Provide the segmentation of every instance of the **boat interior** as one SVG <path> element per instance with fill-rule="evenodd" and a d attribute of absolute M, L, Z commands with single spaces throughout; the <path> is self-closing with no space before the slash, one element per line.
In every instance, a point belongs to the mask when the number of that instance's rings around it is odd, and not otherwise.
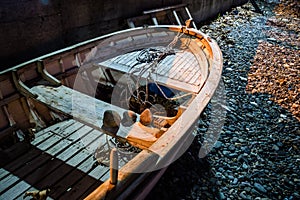
<path fill-rule="evenodd" d="M 139 28 L 130 32 L 122 32 L 118 34 L 91 40 L 36 59 L 2 72 L 0 76 L 0 142 L 1 176 L 0 197 L 6 199 L 23 198 L 27 191 L 50 189 L 49 197 L 53 199 L 77 199 L 84 198 L 110 177 L 109 162 L 110 151 L 114 148 L 119 148 L 119 169 L 126 164 L 144 150 L 148 150 L 181 116 L 203 86 L 209 74 L 211 63 L 212 52 L 206 38 L 198 33 L 188 34 L 179 28 L 165 28 Z"/>

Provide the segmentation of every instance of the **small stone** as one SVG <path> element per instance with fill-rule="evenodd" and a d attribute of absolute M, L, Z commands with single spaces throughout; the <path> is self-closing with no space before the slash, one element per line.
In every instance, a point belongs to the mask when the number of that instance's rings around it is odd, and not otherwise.
<path fill-rule="evenodd" d="M 228 175 L 228 178 L 232 180 L 235 178 L 231 175 Z"/>
<path fill-rule="evenodd" d="M 106 127 L 114 128 L 115 127 L 119 127 L 120 125 L 121 118 L 119 114 L 115 111 L 111 110 L 107 110 L 104 112 L 103 121 L 103 125 Z"/>
<path fill-rule="evenodd" d="M 123 115 L 122 122 L 121 120 L 122 125 L 127 127 L 132 125 L 136 122 L 137 118 L 137 116 L 135 112 L 129 110 L 129 111 L 124 112 Z"/>
<path fill-rule="evenodd" d="M 286 117 L 287 119 L 287 116 L 283 114 L 280 114 L 280 117 L 285 119 Z"/>
<path fill-rule="evenodd" d="M 231 151 L 234 151 L 235 150 L 235 146 L 232 144 L 227 148 Z"/>
<path fill-rule="evenodd" d="M 236 178 L 234 178 L 234 180 L 232 182 L 233 185 L 236 185 L 238 183 L 238 179 Z"/>
<path fill-rule="evenodd" d="M 254 183 L 254 187 L 259 191 L 263 193 L 266 193 L 267 192 L 265 188 L 260 184 L 258 183 Z"/>
<path fill-rule="evenodd" d="M 217 149 L 220 149 L 223 145 L 223 143 L 219 141 L 216 142 L 214 147 Z"/>
<path fill-rule="evenodd" d="M 257 107 L 259 105 L 255 102 L 250 102 L 250 104 Z"/>
<path fill-rule="evenodd" d="M 268 41 L 274 42 L 278 41 L 274 38 L 267 38 Z"/>
<path fill-rule="evenodd" d="M 246 191 L 242 191 L 239 195 L 239 197 L 243 198 L 242 199 L 248 200 L 252 199 L 247 195 L 246 196 Z"/>
<path fill-rule="evenodd" d="M 237 157 L 239 155 L 236 153 L 231 153 L 227 155 L 231 158 Z"/>
<path fill-rule="evenodd" d="M 140 118 L 140 123 L 144 125 L 145 126 L 147 126 L 151 124 L 153 118 L 152 115 L 151 111 L 148 109 L 146 109 L 141 113 Z"/>
<path fill-rule="evenodd" d="M 223 192 L 222 193 L 220 190 L 218 195 L 220 200 L 222 200 L 226 199 L 226 198 Z"/>
<path fill-rule="evenodd" d="M 248 165 L 244 163 L 243 163 L 242 167 L 245 169 L 248 169 Z"/>
<path fill-rule="evenodd" d="M 280 148 L 276 145 L 273 145 L 272 148 L 273 150 L 278 151 L 279 149 Z"/>

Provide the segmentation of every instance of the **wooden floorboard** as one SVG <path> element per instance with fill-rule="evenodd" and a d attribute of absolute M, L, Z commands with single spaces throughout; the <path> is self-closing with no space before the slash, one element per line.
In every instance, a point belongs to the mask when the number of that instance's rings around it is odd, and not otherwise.
<path fill-rule="evenodd" d="M 73 199 L 80 199 L 79 197 L 83 196 L 87 196 L 85 194 L 91 192 L 98 187 L 100 186 L 99 181 L 98 181 L 94 179 L 89 176 L 85 176 L 84 178 L 80 179 L 80 181 L 76 183 L 76 185 L 71 188 L 69 188 L 71 189 L 59 198 L 60 199 L 64 199 L 68 200 Z"/>
<path fill-rule="evenodd" d="M 1 175 L 0 198 L 5 197 L 22 198 L 25 191 L 40 189 L 39 190 L 51 187 L 50 196 L 55 199 L 65 193 L 71 194 L 71 196 L 80 196 L 94 184 L 98 187 L 103 181 L 99 178 L 108 172 L 108 167 L 93 165 L 96 161 L 93 157 L 95 148 L 104 140 L 104 134 L 80 123 L 70 120 L 53 127 L 53 129 L 48 128 L 36 134 L 36 139 L 31 143 L 37 146 L 32 146 L 31 150 L 0 169 Z M 86 185 L 79 185 L 83 183 Z"/>
<path fill-rule="evenodd" d="M 194 44 L 189 46 L 190 49 L 187 49 L 183 51 L 176 52 L 176 55 L 169 55 L 161 61 L 156 65 L 150 66 L 150 64 L 146 65 L 143 63 L 138 63 L 136 59 L 138 55 L 141 51 L 130 52 L 105 61 L 97 64 L 101 67 L 109 68 L 126 73 L 132 73 L 132 67 L 135 66 L 134 70 L 139 69 L 142 71 L 142 68 L 149 68 L 148 71 L 152 71 L 154 69 L 155 74 L 151 78 L 155 78 L 158 83 L 165 84 L 169 85 L 169 87 L 192 92 L 198 92 L 205 80 L 207 76 L 207 72 L 206 68 L 208 68 L 207 61 L 205 55 L 202 51 L 199 51 L 199 46 L 197 46 L 195 42 L 191 42 Z M 135 76 L 142 75 L 143 78 L 149 78 L 146 71 L 143 75 L 136 71 Z M 197 52 L 194 48 L 198 48 Z M 174 81 L 170 81 L 171 78 Z M 200 63 L 202 66 L 199 67 Z"/>
<path fill-rule="evenodd" d="M 3 167 L 4 169 L 11 173 L 14 173 L 14 171 L 25 165 L 26 165 L 32 160 L 38 156 L 42 153 L 41 151 L 35 148 L 31 148 L 31 150 L 27 152 L 28 153 L 22 155 L 22 156 Z M 2 179 L 1 180 L 2 182 Z"/>
<path fill-rule="evenodd" d="M 75 123 L 76 121 L 72 119 L 67 119 L 67 120 L 59 122 L 48 127 L 39 131 L 35 134 L 36 139 L 40 136 L 41 136 L 46 133 L 49 132 L 55 132 L 66 129 L 68 127 Z"/>
<path fill-rule="evenodd" d="M 5 168 L 0 168 L 0 181 L 6 176 L 10 173 L 10 172 L 4 169 Z"/>
<path fill-rule="evenodd" d="M 11 188 L 7 191 L 1 195 L 0 194 L 0 199 L 4 199 L 2 200 L 8 199 L 6 200 L 11 199 L 22 199 L 25 192 L 28 191 L 29 187 L 30 189 L 31 187 L 30 184 L 29 184 L 24 181 L 20 181 L 19 183 L 12 188 Z M 32 189 L 31 191 L 33 191 L 37 189 L 33 188 Z"/>

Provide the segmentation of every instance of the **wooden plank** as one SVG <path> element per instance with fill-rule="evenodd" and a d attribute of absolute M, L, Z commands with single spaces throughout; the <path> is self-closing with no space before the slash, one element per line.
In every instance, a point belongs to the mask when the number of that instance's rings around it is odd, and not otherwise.
<path fill-rule="evenodd" d="M 22 96 L 18 93 L 14 93 L 16 94 L 12 94 L 2 99 L 1 99 L 0 103 L 0 107 L 3 107 L 1 106 L 6 105 L 13 101 L 14 101 L 20 98 Z"/>
<path fill-rule="evenodd" d="M 75 153 L 81 149 L 81 148 L 78 147 L 73 145 L 71 145 L 68 147 L 68 151 L 64 151 L 56 156 L 56 158 L 61 160 L 65 161 L 71 158 L 74 154 Z"/>
<path fill-rule="evenodd" d="M 155 9 L 144 11 L 143 10 L 143 14 L 147 15 L 148 14 L 153 14 L 158 12 L 162 12 L 163 11 L 176 9 L 181 8 L 186 6 L 188 4 L 177 4 L 179 5 L 170 6 L 162 8 Z"/>
<path fill-rule="evenodd" d="M 103 182 L 107 179 L 102 179 L 103 176 L 104 178 L 105 174 L 109 173 L 109 169 L 108 167 L 104 167 L 104 166 L 99 165 L 89 173 L 89 176 L 93 177 L 98 180 L 101 180 Z"/>
<path fill-rule="evenodd" d="M 74 122 L 75 124 L 75 120 L 71 119 L 67 119 L 67 120 L 59 122 L 47 127 L 47 128 L 41 130 L 36 133 L 35 136 L 37 138 L 48 132 L 55 132 L 59 130 L 62 130 L 68 127 L 69 126 L 71 126 Z"/>
<path fill-rule="evenodd" d="M 3 168 L 8 171 L 12 173 L 16 170 L 24 166 L 25 163 L 26 165 L 33 159 L 42 153 L 40 150 L 34 148 L 30 150 L 25 154 L 24 154 L 13 161 L 4 166 Z"/>
<path fill-rule="evenodd" d="M 95 152 L 93 151 L 92 151 L 88 148 L 90 144 L 95 142 L 96 139 L 100 137 L 98 134 L 91 134 L 96 131 L 88 132 L 86 135 L 79 139 L 75 141 L 73 141 L 72 145 L 69 146 L 67 150 L 62 152 L 58 155 L 56 156 L 57 158 L 65 161 L 70 159 L 74 154 L 77 154 L 77 152 L 81 152 L 83 149 L 87 149 L 90 152 Z M 87 138 L 85 143 L 81 141 L 84 140 L 84 142 L 86 137 Z"/>
<path fill-rule="evenodd" d="M 99 186 L 102 182 L 98 181 L 93 178 L 89 176 L 85 176 L 84 178 L 80 179 L 80 181 L 75 184 L 70 190 L 63 195 L 58 198 L 63 199 L 80 199 L 79 197 L 83 196 L 84 194 L 84 197 L 86 193 L 89 193 Z"/>
<path fill-rule="evenodd" d="M 37 190 L 35 188 L 30 186 L 31 185 L 24 181 L 21 181 L 13 187 L 8 190 L 4 193 L 0 195 L 0 199 L 22 199 L 24 195 L 25 192 L 31 190 L 29 191 L 33 191 Z M 49 199 L 51 198 L 46 198 Z"/>
<path fill-rule="evenodd" d="M 0 168 L 0 182 L 1 180 L 1 179 L 8 175 L 9 173 L 10 172 L 4 169 L 5 168 Z"/>
<path fill-rule="evenodd" d="M 45 142 L 47 142 L 48 139 L 52 137 L 55 133 L 54 133 L 50 131 L 48 132 L 46 132 L 41 135 L 33 140 L 31 143 L 32 145 L 37 146 Z"/>
<path fill-rule="evenodd" d="M 6 189 L 12 185 L 16 182 L 20 180 L 18 177 L 11 174 L 10 175 L 5 177 L 5 178 L 1 180 L 0 189 L 0 193 L 1 193 L 6 190 Z"/>
<path fill-rule="evenodd" d="M 61 136 L 62 138 L 66 138 L 70 136 L 71 135 L 72 135 L 76 132 L 78 132 L 76 131 L 85 125 L 77 121 L 73 121 L 75 122 L 70 125 L 65 127 L 66 128 L 61 128 L 57 130 L 53 130 L 52 132 L 53 132 L 57 135 Z"/>
<path fill-rule="evenodd" d="M 94 152 L 99 144 L 99 140 L 103 140 L 102 138 L 106 137 L 108 135 L 106 135 L 101 132 L 97 130 L 93 130 L 93 131 L 88 134 L 90 135 L 86 135 L 88 136 L 82 138 L 81 140 L 83 144 L 84 144 L 86 149 L 91 152 Z"/>
<path fill-rule="evenodd" d="M 177 74 L 178 77 L 184 75 L 180 73 L 180 69 L 184 66 L 179 65 L 179 67 L 177 62 L 182 63 L 187 62 L 190 60 L 185 57 L 186 52 L 182 53 L 178 51 L 176 56 L 172 55 L 167 56 L 166 58 L 157 65 L 155 71 L 157 72 L 151 76 L 156 81 L 161 84 L 167 85 L 169 87 L 177 89 L 184 91 L 193 92 L 198 92 L 201 86 L 202 85 L 194 85 L 188 81 L 193 77 L 199 78 L 202 74 L 202 71 L 194 67 L 190 66 L 186 69 L 192 71 L 186 74 L 190 77 L 188 80 L 180 78 L 180 81 L 175 79 L 174 74 Z M 128 59 L 135 60 L 137 53 L 142 51 L 136 51 L 125 54 L 116 57 L 97 64 L 99 67 L 103 67 L 109 69 L 113 69 L 125 73 L 131 73 L 131 69 L 132 65 L 129 65 L 127 61 Z M 192 64 L 198 67 L 197 56 L 193 54 L 193 59 L 196 61 Z M 135 69 L 141 69 L 144 64 L 135 65 Z M 144 78 L 148 78 L 148 72 L 141 75 Z M 139 72 L 132 73 L 137 76 L 141 74 Z M 173 73 L 173 76 L 169 75 Z"/>
<path fill-rule="evenodd" d="M 39 94 L 37 100 L 48 105 L 52 109 L 59 111 L 81 122 L 98 130 L 102 131 L 101 127 L 103 119 L 104 112 L 107 110 L 113 110 L 119 113 L 121 117 L 126 110 L 121 108 L 104 102 L 79 92 L 71 89 L 64 86 L 60 86 L 55 88 L 48 86 L 36 86 L 31 89 L 33 93 Z"/>
<path fill-rule="evenodd" d="M 73 156 L 75 157 L 73 157 L 66 162 L 68 164 L 72 166 L 78 166 L 76 165 L 80 164 L 81 161 L 87 159 L 90 155 L 90 153 L 86 150 L 84 149 L 78 153 Z"/>
<path fill-rule="evenodd" d="M 63 138 L 57 135 L 53 134 L 52 136 L 47 139 L 47 140 L 43 142 L 38 145 L 37 144 L 37 148 L 38 148 L 44 151 L 50 148 L 57 143 Z"/>
<path fill-rule="evenodd" d="M 38 181 L 43 184 L 43 180 L 44 180 L 48 183 L 50 183 L 48 179 L 43 179 L 43 176 L 44 176 L 53 169 L 55 169 L 58 165 L 59 164 L 54 165 L 50 165 L 53 167 L 48 168 L 49 163 L 47 161 L 51 160 L 50 159 L 50 157 L 46 158 L 40 156 L 40 157 L 35 158 L 32 162 L 26 164 L 28 164 L 32 170 L 28 170 L 28 168 L 24 167 L 20 169 L 15 172 L 17 174 L 22 174 L 22 172 L 25 172 L 22 176 L 26 177 L 26 179 L 30 179 L 33 182 L 38 182 L 36 179 L 42 179 L 42 181 Z M 70 141 L 62 140 L 55 145 L 45 151 L 51 151 L 48 153 L 52 153 L 52 155 L 54 155 L 60 151 L 62 149 L 70 145 Z M 6 184 L 4 185 L 6 186 L 9 184 L 7 183 L 8 180 L 10 185 L 16 184 L 17 185 L 21 183 L 16 183 L 20 180 L 18 179 L 14 179 L 12 173 L 3 180 Z M 47 168 L 48 171 L 44 174 L 40 176 L 41 175 L 35 175 L 40 173 L 37 172 Z M 47 163 L 47 165 L 43 165 L 42 167 L 37 167 L 45 163 L 46 161 Z M 36 167 L 37 169 L 32 175 L 31 173 Z M 68 172 L 68 170 L 61 170 L 61 169 L 58 171 Z M 34 166 L 36 165 L 33 163 L 38 163 L 38 166 Z M 70 170 L 74 169 L 72 168 L 74 167 L 69 167 Z M 91 130 L 89 127 L 87 130 Z M 51 176 L 54 177 L 59 177 L 57 176 Z"/>
<path fill-rule="evenodd" d="M 60 187 L 64 187 L 64 185 L 68 187 L 68 185 L 72 185 L 74 182 L 74 177 L 77 181 L 77 179 L 85 175 L 85 173 L 77 169 L 72 166 L 64 164 L 63 164 L 58 167 L 53 168 L 52 172 L 47 174 L 48 175 L 44 177 L 46 178 L 40 178 L 34 185 L 34 186 L 40 188 L 50 187 L 51 188 L 55 188 L 51 194 L 55 199 L 56 197 L 57 196 L 53 194 L 56 194 L 55 190 L 59 190 Z M 63 186 L 61 182 L 62 180 L 66 180 L 65 181 Z M 68 175 L 71 173 L 73 175 Z"/>
<path fill-rule="evenodd" d="M 71 144 L 71 142 L 67 140 L 61 139 L 58 143 L 53 146 L 52 147 L 52 148 L 46 150 L 45 152 L 47 152 L 49 154 L 54 156 L 58 154 L 63 150 L 70 146 Z"/>
<path fill-rule="evenodd" d="M 155 81 L 156 81 L 159 83 L 168 87 L 183 91 L 190 92 L 198 92 L 200 87 L 192 85 L 188 83 L 183 82 L 176 80 L 170 79 L 169 77 L 163 76 L 159 74 L 154 74 L 156 75 L 152 75 L 152 77 L 155 77 Z M 129 71 L 129 69 L 123 65 L 118 64 L 114 63 L 112 64 L 111 62 L 109 65 L 105 63 L 98 63 L 99 68 L 100 67 L 109 68 L 126 73 L 130 72 Z M 142 77 L 145 78 L 147 78 L 148 73 L 144 73 Z M 137 72 L 133 74 L 137 76 L 140 74 Z"/>
<path fill-rule="evenodd" d="M 87 133 L 91 132 L 93 129 L 90 127 L 88 126 L 85 126 L 81 127 L 77 132 L 76 130 L 75 134 L 73 134 L 67 137 L 67 140 L 74 141 L 80 140 L 84 143 L 83 141 Z"/>

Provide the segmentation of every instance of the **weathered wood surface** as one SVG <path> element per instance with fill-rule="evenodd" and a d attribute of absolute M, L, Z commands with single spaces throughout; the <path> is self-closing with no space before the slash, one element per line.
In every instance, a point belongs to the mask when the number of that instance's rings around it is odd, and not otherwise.
<path fill-rule="evenodd" d="M 30 89 L 36 94 L 38 94 L 37 100 L 48 105 L 50 107 L 55 110 L 72 117 L 77 120 L 93 128 L 102 132 L 115 136 L 113 133 L 110 133 L 102 129 L 104 112 L 107 110 L 112 110 L 117 112 L 121 117 L 126 110 L 99 100 L 64 86 L 55 87 L 38 85 Z M 116 133 L 116 137 L 125 141 L 133 142 L 131 144 L 140 148 L 145 149 L 147 148 L 155 142 L 157 138 L 153 136 L 140 128 L 137 128 L 137 126 L 123 127 L 121 124 L 117 133 Z M 43 136 L 45 137 L 49 137 L 54 143 L 60 139 L 56 134 L 52 136 Z M 48 144 L 41 144 L 40 147 L 42 149 L 46 149 Z M 148 137 L 144 136 L 148 135 Z"/>
<path fill-rule="evenodd" d="M 36 139 L 31 143 L 33 145 L 29 151 L 0 169 L 1 174 L 0 179 L 0 199 L 7 199 L 22 198 L 26 191 L 40 190 L 49 187 L 51 190 L 49 199 L 66 198 L 76 199 L 95 189 L 100 184 L 107 179 L 107 174 L 109 174 L 109 168 L 104 166 L 95 165 L 94 152 L 99 145 L 104 145 L 106 140 L 104 134 L 100 132 L 73 120 L 69 120 L 64 122 L 53 125 L 53 126 L 36 133 Z"/>
<path fill-rule="evenodd" d="M 31 91 L 38 95 L 37 100 L 47 105 L 51 108 L 55 110 L 65 114 L 89 126 L 98 130 L 102 131 L 103 120 L 104 112 L 107 110 L 113 110 L 117 112 L 121 117 L 126 110 L 121 108 L 104 102 L 64 86 L 54 87 L 39 85 L 40 86 L 34 86 Z M 124 138 L 127 136 L 119 136 Z"/>
<path fill-rule="evenodd" d="M 149 79 L 172 88 L 184 91 L 191 92 L 198 92 L 205 81 L 207 77 L 208 73 L 208 64 L 207 59 L 200 46 L 196 45 L 198 44 L 193 41 L 193 39 L 181 38 L 182 43 L 185 44 L 185 43 L 189 45 L 187 49 L 182 50 L 178 49 L 175 55 L 169 55 L 155 66 L 149 68 L 150 64 L 140 63 L 136 60 L 141 51 L 136 51 L 124 54 L 105 61 L 97 64 L 98 66 L 123 72 L 124 73 L 131 73 L 136 76 L 142 75 L 141 77 Z M 148 69 L 142 73 L 140 72 L 149 67 Z"/>

